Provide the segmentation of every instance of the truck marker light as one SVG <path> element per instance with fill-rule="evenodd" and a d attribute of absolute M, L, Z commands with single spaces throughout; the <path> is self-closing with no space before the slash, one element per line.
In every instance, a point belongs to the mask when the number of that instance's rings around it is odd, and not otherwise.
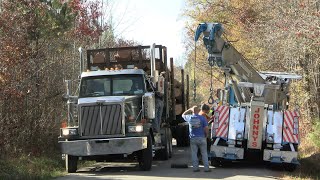
<path fill-rule="evenodd" d="M 67 127 L 67 123 L 64 119 L 61 123 L 61 128 L 66 128 Z"/>
<path fill-rule="evenodd" d="M 134 121 L 136 119 L 134 117 L 130 115 L 128 118 L 129 121 Z"/>
<path fill-rule="evenodd" d="M 148 121 L 145 119 L 141 119 L 141 123 L 144 124 Z"/>

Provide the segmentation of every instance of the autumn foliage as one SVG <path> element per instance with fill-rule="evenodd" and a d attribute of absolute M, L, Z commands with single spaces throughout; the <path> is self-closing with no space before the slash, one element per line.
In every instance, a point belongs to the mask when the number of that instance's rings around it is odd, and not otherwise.
<path fill-rule="evenodd" d="M 57 150 L 57 137 L 59 133 L 60 122 L 66 117 L 63 104 L 61 97 L 65 90 L 64 79 L 76 79 L 79 70 L 77 49 L 81 46 L 87 48 L 96 43 L 99 37 L 107 27 L 98 22 L 102 14 L 99 1 L 61 0 L 3 0 L 0 4 L 0 138 L 0 156 L 13 155 L 20 153 L 35 155 L 39 155 Z"/>
<path fill-rule="evenodd" d="M 188 0 L 184 13 L 185 17 L 190 18 L 186 25 L 188 38 L 186 40 L 186 48 L 188 52 L 188 60 L 186 68 L 193 72 L 194 66 L 194 32 L 199 22 L 221 22 L 226 30 L 224 37 L 231 41 L 241 53 L 243 53 L 258 70 L 265 71 L 292 72 L 303 76 L 303 81 L 293 82 L 291 94 L 291 108 L 298 104 L 301 108 L 301 112 L 304 118 L 302 123 L 306 125 L 311 125 L 314 119 L 320 119 L 320 31 L 320 5 L 318 0 L 284 1 L 260 0 L 237 0 L 233 1 L 225 0 L 210 0 L 206 1 L 196 0 Z M 209 69 L 206 53 L 202 43 L 198 43 L 197 62 L 196 68 L 197 78 L 202 80 L 198 82 L 199 96 L 204 98 L 197 101 L 205 101 L 210 91 L 202 87 L 208 87 L 209 79 L 208 73 Z M 220 77 L 214 79 L 214 88 L 221 87 Z M 215 73 L 219 76 L 219 70 L 215 69 Z"/>

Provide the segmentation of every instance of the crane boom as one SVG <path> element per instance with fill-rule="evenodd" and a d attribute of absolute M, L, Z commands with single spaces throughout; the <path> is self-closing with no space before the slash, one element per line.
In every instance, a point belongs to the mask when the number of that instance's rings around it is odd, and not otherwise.
<path fill-rule="evenodd" d="M 208 51 L 209 55 L 208 62 L 215 64 L 222 68 L 231 70 L 233 75 L 240 81 L 244 82 L 243 81 L 255 83 L 264 83 L 265 81 L 254 68 L 230 43 L 226 41 L 221 37 L 223 33 L 223 29 L 221 24 L 217 23 L 201 23 L 198 27 L 196 32 L 195 41 L 199 39 L 201 32 L 204 35 L 203 40 L 206 47 Z"/>
<path fill-rule="evenodd" d="M 231 87 L 231 90 L 239 104 L 249 102 L 253 98 L 256 100 L 262 101 L 267 104 L 277 104 L 284 103 L 287 99 L 289 80 L 292 79 L 300 79 L 301 77 L 294 74 L 290 74 L 284 78 L 283 73 L 262 73 L 257 71 L 241 53 L 237 51 L 233 45 L 222 37 L 224 30 L 220 23 L 200 23 L 195 34 L 195 42 L 199 39 L 200 35 L 203 34 L 203 41 L 209 55 L 208 60 L 210 67 L 215 65 L 222 69 L 231 83 L 225 85 Z"/>

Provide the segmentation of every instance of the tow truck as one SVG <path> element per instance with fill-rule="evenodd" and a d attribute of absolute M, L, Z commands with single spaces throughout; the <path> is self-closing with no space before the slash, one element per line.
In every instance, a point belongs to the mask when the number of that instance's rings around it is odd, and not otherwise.
<path fill-rule="evenodd" d="M 243 55 L 236 50 L 232 43 L 225 40 L 222 36 L 224 32 L 223 26 L 219 23 L 200 23 L 195 34 L 195 40 L 196 42 L 203 33 L 203 42 L 208 52 L 208 62 L 210 67 L 217 66 L 223 71 L 226 81 L 223 89 L 220 89 L 217 93 L 219 104 L 215 109 L 211 129 L 211 142 L 210 153 L 212 166 L 221 166 L 225 161 L 248 160 L 258 160 L 273 163 L 283 164 L 286 170 L 293 171 L 299 163 L 298 158 L 299 134 L 299 121 L 300 117 L 298 108 L 289 109 L 289 86 L 292 80 L 297 80 L 303 77 L 292 73 L 276 72 L 258 72 Z M 210 104 L 214 103 L 212 83 L 211 84 L 211 94 L 208 101 Z"/>

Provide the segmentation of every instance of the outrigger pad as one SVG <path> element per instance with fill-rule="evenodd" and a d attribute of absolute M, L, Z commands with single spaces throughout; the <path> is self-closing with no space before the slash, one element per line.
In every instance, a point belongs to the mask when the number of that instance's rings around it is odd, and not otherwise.
<path fill-rule="evenodd" d="M 171 166 L 171 168 L 188 168 L 188 164 L 184 163 L 178 164 L 176 163 L 172 163 Z"/>

